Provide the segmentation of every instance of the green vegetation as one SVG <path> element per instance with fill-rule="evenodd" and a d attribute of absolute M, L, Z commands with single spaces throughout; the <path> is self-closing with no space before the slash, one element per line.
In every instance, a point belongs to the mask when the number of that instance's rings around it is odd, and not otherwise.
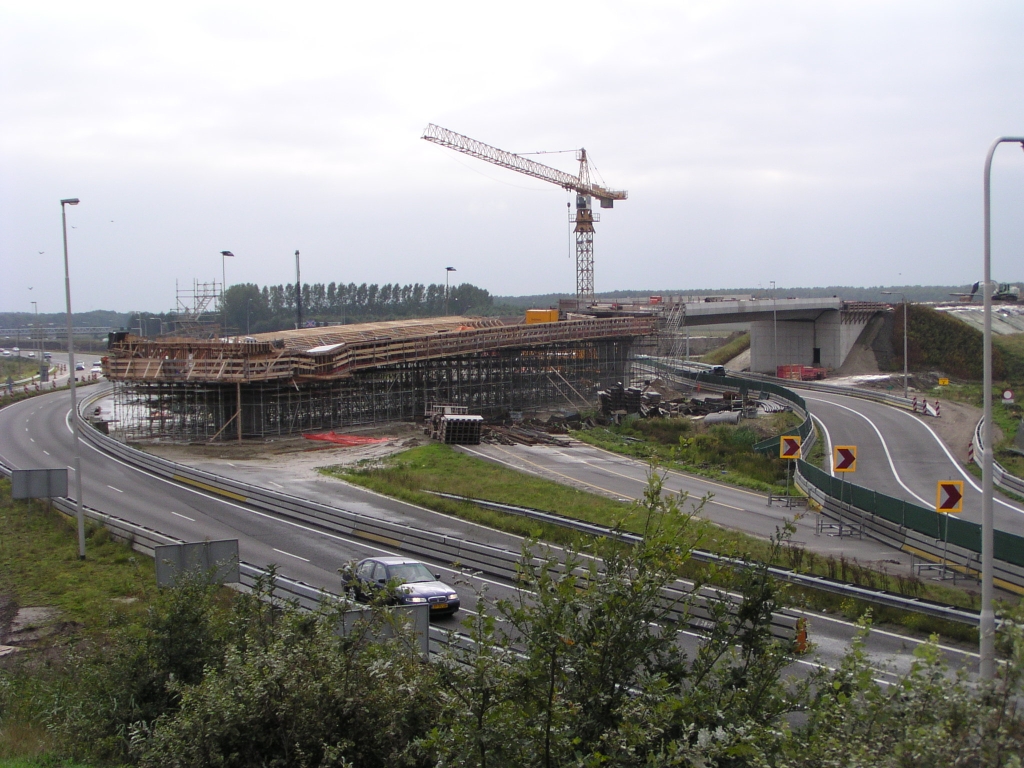
<path fill-rule="evenodd" d="M 999 355 L 1003 363 L 1003 370 L 1001 377 L 1006 379 L 1007 383 L 1018 387 L 1024 384 L 1024 334 L 1013 334 L 1009 335 L 993 335 L 993 356 Z"/>
<path fill-rule="evenodd" d="M 910 304 L 908 308 L 908 323 L 907 340 L 910 370 L 938 370 L 960 379 L 982 379 L 982 336 L 981 332 L 949 315 L 919 304 Z M 893 325 L 892 342 L 895 353 L 892 360 L 893 370 L 903 370 L 903 326 L 901 317 Z M 996 377 L 1001 378 L 1003 374 L 1002 355 L 993 349 L 993 370 Z"/>
<path fill-rule="evenodd" d="M 738 355 L 746 350 L 750 348 L 750 335 L 749 332 L 738 336 L 721 347 L 701 357 L 701 362 L 714 365 L 724 365 Z"/>
<path fill-rule="evenodd" d="M 800 424 L 799 417 L 790 412 L 765 415 L 755 420 L 747 420 L 738 425 L 707 425 L 684 418 L 648 419 L 629 417 L 620 425 L 573 432 L 573 437 L 602 448 L 649 461 L 656 461 L 659 465 L 688 472 L 764 492 L 785 493 L 786 464 L 774 456 L 753 452 L 752 446 L 765 438 L 785 433 Z"/>
<path fill-rule="evenodd" d="M 5 384 L 9 375 L 15 381 L 32 376 L 39 373 L 39 361 L 18 357 L 12 357 L 8 358 L 0 358 L 0 384 Z"/>
<path fill-rule="evenodd" d="M 519 595 L 496 601 L 483 592 L 463 624 L 474 642 L 451 646 L 428 665 L 408 653 L 406 631 L 391 613 L 376 608 L 345 637 L 337 632 L 343 606 L 328 604 L 309 614 L 273 596 L 273 573 L 249 594 L 225 593 L 194 575 L 173 589 L 154 591 L 151 574 L 114 561 L 105 566 L 133 583 L 138 603 L 82 612 L 83 626 L 68 626 L 35 647 L 0 660 L 0 759 L 13 766 L 69 765 L 68 760 L 117 765 L 244 768 L 251 766 L 480 766 L 530 768 L 612 765 L 627 768 L 866 765 L 896 768 L 909 765 L 1013 765 L 1024 748 L 1024 720 L 1014 704 L 1024 692 L 1024 621 L 1004 622 L 999 644 L 1007 660 L 992 688 L 947 675 L 937 646 L 927 644 L 891 687 L 882 687 L 860 643 L 835 670 L 816 667 L 803 682 L 784 678 L 793 650 L 770 635 L 770 616 L 785 596 L 761 567 L 718 575 L 741 599 L 732 610 L 725 601 L 710 604 L 712 628 L 689 655 L 681 649 L 670 611 L 687 608 L 662 601 L 663 589 L 688 562 L 690 542 L 702 526 L 666 497 L 655 479 L 626 521 L 648 535 L 636 546 L 599 542 L 567 551 L 566 560 L 523 558 Z M 4 530 L 50 537 L 40 526 L 48 523 L 54 532 L 52 560 L 73 567 L 74 536 L 67 526 L 41 509 L 3 501 Z M 16 595 L 56 596 L 57 589 L 25 586 L 30 568 L 13 569 L 5 556 L 2 581 Z M 65 580 L 67 607 L 85 584 Z M 603 574 L 594 567 L 594 555 L 603 559 Z M 385 624 L 396 637 L 380 640 Z"/>
<path fill-rule="evenodd" d="M 350 284 L 330 282 L 303 285 L 301 297 L 304 321 L 355 323 L 384 320 L 440 316 L 445 314 L 445 284 Z M 296 296 L 294 284 L 264 286 L 249 283 L 232 285 L 224 293 L 225 314 L 230 327 L 254 333 L 293 328 L 296 314 Z M 496 307 L 489 292 L 467 283 L 449 286 L 447 304 L 450 315 L 499 315 L 504 308 Z"/>

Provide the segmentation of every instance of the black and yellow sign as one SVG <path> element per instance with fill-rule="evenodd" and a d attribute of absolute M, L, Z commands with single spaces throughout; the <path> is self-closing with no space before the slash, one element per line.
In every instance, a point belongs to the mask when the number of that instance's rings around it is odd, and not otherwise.
<path fill-rule="evenodd" d="M 780 459 L 799 459 L 801 455 L 801 448 L 802 438 L 798 435 L 791 436 L 780 436 Z"/>
<path fill-rule="evenodd" d="M 856 472 L 857 450 L 857 446 L 834 446 L 833 466 L 835 472 Z"/>
<path fill-rule="evenodd" d="M 937 482 L 936 511 L 942 513 L 960 513 L 963 509 L 963 499 L 964 481 L 957 481 L 948 480 Z"/>

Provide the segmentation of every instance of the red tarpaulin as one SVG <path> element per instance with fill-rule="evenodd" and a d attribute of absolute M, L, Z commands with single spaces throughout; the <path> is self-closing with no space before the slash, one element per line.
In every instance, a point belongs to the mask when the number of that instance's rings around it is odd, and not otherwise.
<path fill-rule="evenodd" d="M 375 438 L 352 435 L 340 434 L 332 431 L 327 433 L 304 434 L 303 437 L 310 440 L 324 441 L 344 446 L 351 447 L 382 443 L 387 441 L 391 438 Z"/>

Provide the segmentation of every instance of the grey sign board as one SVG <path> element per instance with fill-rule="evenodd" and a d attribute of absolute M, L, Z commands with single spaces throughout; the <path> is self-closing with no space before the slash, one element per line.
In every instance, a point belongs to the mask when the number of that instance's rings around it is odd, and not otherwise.
<path fill-rule="evenodd" d="M 377 624 L 371 620 L 372 612 L 370 608 L 358 608 L 344 612 L 337 633 L 346 637 L 355 631 L 369 631 L 370 639 L 388 639 L 400 637 L 409 639 L 409 650 L 425 660 L 429 659 L 429 634 L 430 624 L 429 615 L 430 609 L 428 604 L 394 606 L 389 609 L 392 620 Z"/>
<path fill-rule="evenodd" d="M 67 497 L 68 493 L 68 471 L 65 467 L 58 469 L 42 469 L 12 470 L 12 498 L 21 499 Z"/>
<path fill-rule="evenodd" d="M 210 577 L 212 582 L 224 584 L 240 582 L 238 539 L 202 542 L 159 546 L 154 549 L 156 564 L 157 585 L 162 587 L 173 586 L 179 574 L 195 570 Z"/>

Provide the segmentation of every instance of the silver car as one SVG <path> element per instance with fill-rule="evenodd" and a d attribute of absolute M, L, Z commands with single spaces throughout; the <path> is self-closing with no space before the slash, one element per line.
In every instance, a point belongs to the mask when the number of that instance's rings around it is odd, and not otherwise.
<path fill-rule="evenodd" d="M 459 596 L 453 588 L 440 581 L 440 575 L 432 573 L 426 565 L 414 559 L 395 556 L 385 556 L 365 559 L 342 570 L 345 591 L 360 601 L 366 602 L 394 587 L 387 601 L 396 604 L 430 604 L 430 616 L 446 616 L 455 613 L 460 607 Z"/>

